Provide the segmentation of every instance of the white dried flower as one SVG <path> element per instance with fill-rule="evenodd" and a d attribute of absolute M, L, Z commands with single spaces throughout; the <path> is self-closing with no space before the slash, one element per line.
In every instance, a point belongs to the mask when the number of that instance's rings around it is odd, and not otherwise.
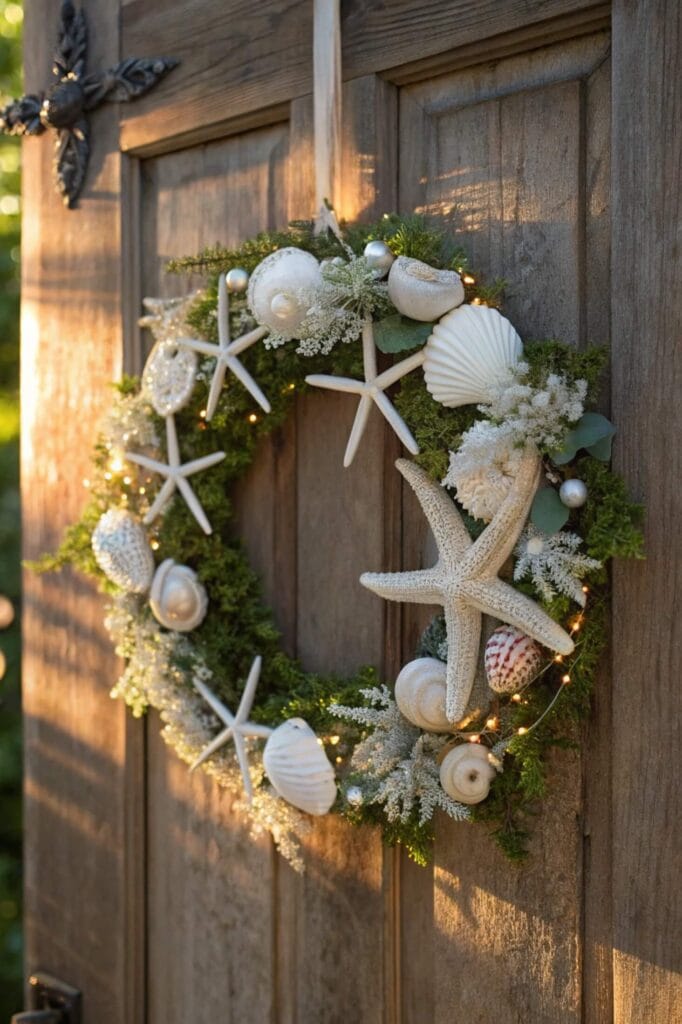
<path fill-rule="evenodd" d="M 514 447 L 508 428 L 485 421 L 477 421 L 463 436 L 462 442 L 457 452 L 451 452 L 448 472 L 441 483 L 456 490 L 456 497 L 468 513 L 473 517 L 487 522 L 491 520 L 509 492 L 524 454 L 523 449 Z"/>
<path fill-rule="evenodd" d="M 587 382 L 582 379 L 571 381 L 557 374 L 548 374 L 543 387 L 533 387 L 527 381 L 529 366 L 521 361 L 503 378 L 490 387 L 490 399 L 486 404 L 479 406 L 480 410 L 507 430 L 510 443 L 518 447 L 530 443 L 546 450 L 554 450 L 561 447 L 566 433 L 571 424 L 579 420 L 583 413 L 583 405 L 587 392 Z"/>
<path fill-rule="evenodd" d="M 582 540 L 576 533 L 562 532 L 551 535 L 543 534 L 530 523 L 515 548 L 517 560 L 514 570 L 514 580 L 519 581 L 528 576 L 544 599 L 550 601 L 560 592 L 574 599 L 582 608 L 585 604 L 585 595 L 580 581 L 587 572 L 602 567 L 599 561 L 577 552 Z"/>

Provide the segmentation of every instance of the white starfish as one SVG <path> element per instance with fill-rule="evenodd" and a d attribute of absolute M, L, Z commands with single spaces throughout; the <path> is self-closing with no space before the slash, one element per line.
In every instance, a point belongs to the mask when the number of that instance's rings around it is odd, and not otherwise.
<path fill-rule="evenodd" d="M 173 415 L 165 416 L 167 444 L 167 464 L 138 453 L 124 452 L 124 458 L 166 478 L 144 520 L 145 525 L 151 523 L 162 510 L 170 499 L 177 487 L 202 530 L 207 534 L 211 534 L 212 529 L 201 505 L 186 477 L 216 464 L 225 458 L 225 452 L 216 452 L 185 463 L 181 463 L 175 421 Z"/>
<path fill-rule="evenodd" d="M 267 738 L 273 732 L 271 728 L 248 721 L 248 715 L 251 709 L 261 670 L 262 660 L 260 656 L 255 656 L 237 711 L 234 716 L 228 709 L 208 688 L 201 680 L 194 678 L 194 686 L 209 705 L 217 716 L 226 726 L 211 742 L 189 768 L 193 771 L 212 756 L 218 749 L 230 740 L 234 743 L 235 751 L 242 775 L 247 798 L 251 803 L 253 792 L 245 742 L 246 737 Z"/>
<path fill-rule="evenodd" d="M 539 478 L 541 464 L 535 454 L 529 454 L 522 461 L 511 489 L 490 523 L 473 542 L 455 505 L 444 490 L 420 467 L 404 459 L 397 460 L 396 466 L 415 492 L 433 532 L 439 552 L 437 564 L 429 569 L 399 573 L 364 573 L 359 581 L 381 597 L 392 600 L 442 605 L 444 609 L 448 644 L 446 713 L 453 723 L 463 718 L 470 697 L 477 666 L 482 616 L 486 614 L 518 628 L 548 648 L 564 655 L 571 653 L 575 645 L 563 628 L 529 598 L 498 578 L 498 573 L 511 553 L 526 520 Z"/>
<path fill-rule="evenodd" d="M 143 299 L 143 305 L 147 312 L 137 320 L 139 325 L 150 330 L 154 337 L 155 341 L 163 341 L 176 340 L 185 335 L 187 331 L 186 318 L 188 311 L 201 293 L 197 291 L 186 296 L 171 299 L 154 297 L 147 297 Z"/>
<path fill-rule="evenodd" d="M 377 372 L 376 351 L 371 320 L 366 320 L 362 332 L 364 381 L 349 378 L 318 374 L 306 376 L 306 382 L 312 386 L 359 395 L 360 400 L 344 457 L 344 468 L 352 463 L 367 423 L 372 404 L 375 403 L 407 449 L 415 455 L 420 451 L 411 431 L 383 391 L 423 363 L 424 357 L 423 349 L 379 374 Z"/>
<path fill-rule="evenodd" d="M 234 340 L 230 340 L 229 307 L 229 296 L 226 284 L 226 275 L 221 273 L 218 284 L 218 309 L 217 313 L 219 340 L 218 345 L 203 340 L 186 338 L 180 339 L 180 344 L 198 353 L 212 357 L 216 360 L 207 403 L 206 420 L 210 421 L 215 411 L 228 369 L 234 374 L 266 413 L 272 410 L 269 402 L 252 376 L 243 366 L 237 356 L 261 339 L 267 334 L 267 328 L 258 327 Z"/>

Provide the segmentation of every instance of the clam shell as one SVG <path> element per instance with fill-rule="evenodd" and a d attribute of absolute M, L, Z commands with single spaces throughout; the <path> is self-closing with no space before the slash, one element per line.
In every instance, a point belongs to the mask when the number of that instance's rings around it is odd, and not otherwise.
<path fill-rule="evenodd" d="M 513 693 L 530 682 L 540 669 L 543 659 L 541 648 L 536 642 L 515 627 L 504 625 L 496 629 L 491 635 L 486 644 L 484 662 L 489 685 L 496 693 Z"/>
<path fill-rule="evenodd" d="M 205 617 L 208 601 L 205 589 L 198 580 L 195 572 L 189 567 L 176 564 L 173 559 L 166 559 L 160 565 L 155 573 L 150 592 L 150 604 L 153 614 L 164 627 L 179 632 L 187 632 L 197 627 Z"/>
<path fill-rule="evenodd" d="M 489 759 L 489 751 L 487 747 L 474 743 L 465 743 L 451 749 L 443 760 L 440 767 L 440 782 L 446 793 L 458 802 L 466 804 L 475 804 L 484 800 L 488 795 L 491 782 L 497 771 Z"/>
<path fill-rule="evenodd" d="M 156 344 L 151 351 L 144 368 L 142 378 L 142 389 L 158 414 L 165 417 L 178 411 L 186 405 L 192 393 L 196 379 L 197 357 L 195 353 L 178 342 L 163 341 Z"/>
<path fill-rule="evenodd" d="M 97 563 L 109 579 L 125 591 L 136 593 L 144 593 L 149 589 L 154 571 L 154 557 L 143 526 L 132 514 L 122 509 L 111 509 L 101 516 L 93 533 L 91 543 Z"/>
<path fill-rule="evenodd" d="M 404 666 L 398 676 L 395 685 L 395 700 L 402 714 L 412 723 L 422 729 L 435 732 L 448 732 L 452 727 L 445 713 L 446 693 L 446 665 L 438 659 L 427 657 L 413 660 Z"/>
<path fill-rule="evenodd" d="M 264 769 L 273 787 L 282 798 L 294 806 L 312 815 L 324 815 L 329 811 L 335 800 L 337 792 L 333 768 L 326 756 L 314 732 L 302 718 L 292 718 L 276 728 L 268 739 L 263 752 Z"/>
<path fill-rule="evenodd" d="M 521 339 L 510 322 L 496 310 L 485 306 L 463 305 L 447 314 L 434 328 L 425 346 L 424 375 L 427 388 L 435 400 L 448 408 L 488 401 L 490 385 L 504 377 L 506 371 L 518 362 L 522 353 Z"/>
<path fill-rule="evenodd" d="M 415 320 L 426 322 L 433 322 L 462 303 L 464 299 L 464 288 L 458 274 L 454 271 L 438 270 L 421 261 L 409 257 L 399 256 L 392 265 L 388 279 L 388 293 L 393 304 L 400 313 Z"/>
<path fill-rule="evenodd" d="M 314 255 L 294 247 L 285 247 L 266 257 L 255 269 L 250 279 L 248 289 L 248 304 L 257 322 L 286 337 L 293 338 L 306 315 L 310 303 L 300 296 L 308 294 L 318 289 L 322 281 L 320 265 Z"/>

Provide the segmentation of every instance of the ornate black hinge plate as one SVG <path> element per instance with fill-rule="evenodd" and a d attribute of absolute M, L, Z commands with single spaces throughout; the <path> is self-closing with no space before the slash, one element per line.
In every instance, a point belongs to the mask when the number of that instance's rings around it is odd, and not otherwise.
<path fill-rule="evenodd" d="M 0 131 L 15 135 L 39 135 L 49 128 L 56 130 L 54 165 L 58 188 L 67 206 L 72 208 L 83 186 L 90 152 L 88 112 L 105 102 L 125 102 L 138 98 L 153 88 L 161 78 L 178 64 L 177 60 L 164 57 L 127 59 L 101 74 L 86 74 L 87 40 L 87 26 L 83 10 L 76 11 L 70 0 L 64 0 L 61 9 L 58 42 L 55 50 L 53 72 L 57 81 L 45 94 L 32 94 L 13 101 L 0 112 Z"/>

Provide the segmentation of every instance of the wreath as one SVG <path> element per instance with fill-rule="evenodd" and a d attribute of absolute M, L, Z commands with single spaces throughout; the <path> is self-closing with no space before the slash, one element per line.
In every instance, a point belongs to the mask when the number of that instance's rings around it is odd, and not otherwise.
<path fill-rule="evenodd" d="M 379 824 L 388 843 L 402 843 L 419 864 L 428 860 L 436 808 L 455 819 L 486 823 L 508 857 L 525 856 L 531 818 L 545 792 L 549 748 L 575 742 L 575 721 L 589 712 L 590 693 L 606 634 L 609 558 L 642 556 L 641 512 L 609 465 L 613 425 L 586 405 L 596 402 L 607 353 L 597 346 L 578 351 L 557 341 L 523 342 L 500 310 L 505 282 L 483 286 L 450 236 L 419 219 L 387 215 L 375 224 L 338 227 L 331 216 L 324 230 L 297 221 L 285 232 L 260 234 L 234 251 L 216 247 L 169 265 L 173 272 L 204 272 L 209 279 L 205 292 L 174 300 L 147 299 L 143 323 L 156 340 L 140 379 L 123 378 L 96 447 L 87 505 L 57 552 L 39 563 L 44 571 L 71 564 L 95 577 L 109 597 L 106 625 L 126 668 L 111 692 L 139 716 L 152 707 L 161 714 L 164 738 L 193 769 L 200 767 L 239 797 L 256 830 L 270 830 L 281 853 L 300 868 L 299 837 L 314 816 L 334 810 L 356 824 Z M 250 466 L 261 439 L 286 420 L 297 394 L 313 386 L 345 392 L 358 407 L 344 462 L 351 464 L 373 406 L 377 406 L 413 457 L 396 465 L 416 494 L 439 548 L 435 567 L 399 573 L 367 572 L 360 582 L 382 598 L 443 606 L 391 688 L 368 666 L 350 678 L 307 672 L 287 654 L 235 529 L 229 491 Z M 482 646 L 485 674 L 477 669 Z"/>

